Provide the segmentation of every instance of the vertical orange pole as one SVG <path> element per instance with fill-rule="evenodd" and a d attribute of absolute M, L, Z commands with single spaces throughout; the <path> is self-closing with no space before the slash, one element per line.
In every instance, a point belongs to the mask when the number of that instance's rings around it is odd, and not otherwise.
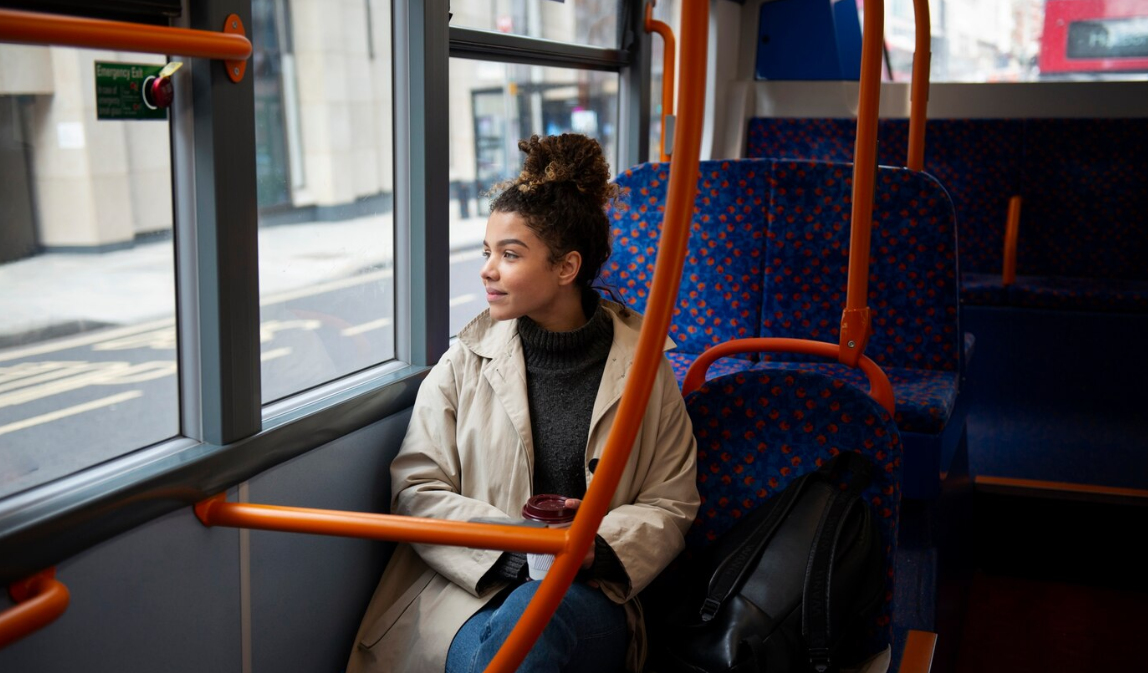
<path fill-rule="evenodd" d="M 652 287 L 640 335 L 636 356 L 629 372 L 615 422 L 608 437 L 601 460 L 567 537 L 568 549 L 559 555 L 514 629 L 487 669 L 487 673 L 511 673 L 519 666 L 553 614 L 581 565 L 617 486 L 642 419 L 662 356 L 662 349 L 679 287 L 697 186 L 704 105 L 708 30 L 708 0 L 687 0 L 682 7 L 683 102 L 671 166 L 665 217 Z"/>
<path fill-rule="evenodd" d="M 651 0 L 646 4 L 645 17 L 645 29 L 648 33 L 655 32 L 661 36 L 664 42 L 663 63 L 662 110 L 661 132 L 659 150 L 660 161 L 665 162 L 669 160 L 669 156 L 666 151 L 667 118 L 674 115 L 675 64 L 676 52 L 676 41 L 671 27 L 664 22 L 652 20 L 652 9 L 656 4 L 656 0 Z"/>
<path fill-rule="evenodd" d="M 854 166 L 849 267 L 846 307 L 842 314 L 839 361 L 852 367 L 856 367 L 870 336 L 870 311 L 867 305 L 867 293 L 870 247 L 870 235 L 876 171 L 876 150 L 883 37 L 883 0 L 866 0 L 864 11 L 861 75 Z"/>
<path fill-rule="evenodd" d="M 931 25 L 928 0 L 914 0 L 916 39 L 912 75 L 907 167 L 915 171 L 922 171 L 925 143 L 925 131 L 927 116 L 927 105 L 929 93 L 929 79 L 931 59 Z"/>
<path fill-rule="evenodd" d="M 1017 249 L 1019 234 L 1019 225 L 1022 203 L 1022 196 L 1015 195 L 1010 198 L 1008 210 L 1004 248 L 1004 253 L 1002 277 L 1002 284 L 1006 287 L 1016 282 Z"/>

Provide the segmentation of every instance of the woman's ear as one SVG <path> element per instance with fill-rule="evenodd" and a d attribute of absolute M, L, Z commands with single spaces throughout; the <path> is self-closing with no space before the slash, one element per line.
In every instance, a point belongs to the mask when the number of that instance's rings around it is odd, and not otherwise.
<path fill-rule="evenodd" d="M 559 278 L 559 284 L 562 285 L 572 284 L 577 278 L 581 268 L 582 262 L 582 258 L 580 252 L 576 251 L 572 251 L 565 254 L 558 262 Z"/>

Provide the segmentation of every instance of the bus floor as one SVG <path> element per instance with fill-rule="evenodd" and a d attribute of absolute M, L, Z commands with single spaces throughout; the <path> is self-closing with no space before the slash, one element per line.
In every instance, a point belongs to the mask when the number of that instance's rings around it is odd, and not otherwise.
<path fill-rule="evenodd" d="M 954 661 L 936 663 L 933 670 L 953 670 L 962 673 L 1143 670 L 1148 629 L 1148 554 L 1143 545 L 1144 518 L 1148 513 L 1148 503 L 1056 498 L 1040 495 L 986 493 L 978 490 L 973 497 L 973 562 L 959 638 Z"/>

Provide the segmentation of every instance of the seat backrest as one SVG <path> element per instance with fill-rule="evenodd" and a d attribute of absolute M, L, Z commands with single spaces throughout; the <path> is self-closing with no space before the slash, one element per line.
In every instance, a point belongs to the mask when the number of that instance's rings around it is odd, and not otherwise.
<path fill-rule="evenodd" d="M 885 601 L 872 626 L 871 643 L 876 650 L 890 643 L 894 588 L 893 572 L 897 543 L 896 534 L 899 514 L 902 447 L 897 428 L 887 411 L 868 395 L 847 384 L 813 372 L 754 370 L 716 377 L 685 398 L 698 446 L 698 486 L 702 501 L 696 520 L 687 535 L 687 549 L 699 552 L 727 530 L 739 519 L 766 499 L 784 490 L 798 476 L 816 469 L 842 451 L 857 451 L 874 463 L 873 480 L 862 497 L 870 505 L 884 544 L 886 575 Z"/>
<path fill-rule="evenodd" d="M 702 161 L 685 266 L 669 332 L 681 352 L 700 353 L 716 343 L 757 335 L 763 292 L 762 260 L 765 237 L 766 163 L 747 161 Z M 670 165 L 658 163 L 640 165 L 620 173 L 615 181 L 624 191 L 610 210 L 614 251 L 599 275 L 599 282 L 615 289 L 631 308 L 644 313 L 652 278 L 665 207 Z"/>
<path fill-rule="evenodd" d="M 868 304 L 872 310 L 873 333 L 865 354 L 882 366 L 957 371 L 960 361 L 959 292 L 954 215 L 951 200 L 938 182 L 927 174 L 882 166 L 877 171 L 871 243 Z M 778 160 L 773 162 L 765 272 L 767 288 L 762 313 L 761 336 L 802 338 L 836 343 L 839 337 L 841 313 L 845 305 L 848 274 L 853 165 Z M 765 359 L 802 360 L 801 356 L 785 355 Z"/>

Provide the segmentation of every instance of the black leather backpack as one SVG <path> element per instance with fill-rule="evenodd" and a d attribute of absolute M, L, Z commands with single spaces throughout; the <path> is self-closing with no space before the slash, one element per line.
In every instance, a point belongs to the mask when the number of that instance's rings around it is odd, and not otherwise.
<path fill-rule="evenodd" d="M 884 593 L 884 557 L 879 533 L 867 504 L 858 496 L 871 480 L 872 463 L 860 454 L 845 451 L 815 472 L 804 474 L 741 520 L 697 558 L 670 574 L 675 578 L 661 584 L 647 614 L 650 631 L 651 670 L 660 673 L 744 673 L 834 670 L 858 663 L 874 653 L 862 650 L 867 620 L 879 606 Z M 846 489 L 838 486 L 849 472 Z"/>

